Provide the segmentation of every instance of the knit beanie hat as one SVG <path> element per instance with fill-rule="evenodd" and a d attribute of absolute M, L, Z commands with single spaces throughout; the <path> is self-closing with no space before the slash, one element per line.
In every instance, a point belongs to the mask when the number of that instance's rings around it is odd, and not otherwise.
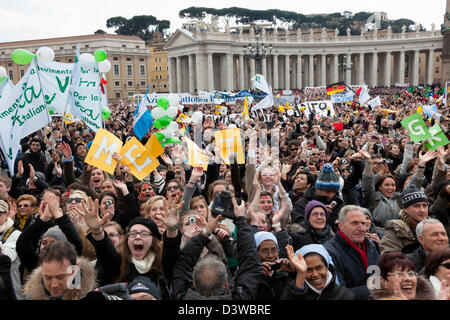
<path fill-rule="evenodd" d="M 317 189 L 327 190 L 334 191 L 339 191 L 340 187 L 340 182 L 339 178 L 334 171 L 333 166 L 329 163 L 325 163 L 327 164 L 324 164 L 320 173 L 317 178 L 316 183 L 315 185 Z"/>
<path fill-rule="evenodd" d="M 275 242 L 278 248 L 278 243 L 276 238 L 273 233 L 264 231 L 261 231 L 254 234 L 254 236 L 257 249 L 262 241 L 268 240 L 271 240 Z"/>
<path fill-rule="evenodd" d="M 314 200 L 312 200 L 308 202 L 305 208 L 305 221 L 308 221 L 309 217 L 311 212 L 314 208 L 319 207 L 323 208 L 327 218 L 328 218 L 328 211 L 325 205 L 321 202 Z"/>
<path fill-rule="evenodd" d="M 43 235 L 42 239 L 49 237 L 53 238 L 56 240 L 68 241 L 66 236 L 59 227 L 60 226 L 55 226 L 50 228 L 49 228 L 45 234 Z"/>
<path fill-rule="evenodd" d="M 401 194 L 401 200 L 403 208 L 406 208 L 416 203 L 420 202 L 424 202 L 428 203 L 428 200 L 425 194 L 425 193 L 420 190 L 414 185 L 410 185 L 407 189 L 403 190 Z"/>
<path fill-rule="evenodd" d="M 127 230 L 131 229 L 132 226 L 136 224 L 140 224 L 145 226 L 150 229 L 150 230 L 153 235 L 154 236 L 160 240 L 162 239 L 162 237 L 160 233 L 157 225 L 152 219 L 148 218 L 141 217 L 137 217 L 133 219 L 132 219 L 128 225 Z"/>

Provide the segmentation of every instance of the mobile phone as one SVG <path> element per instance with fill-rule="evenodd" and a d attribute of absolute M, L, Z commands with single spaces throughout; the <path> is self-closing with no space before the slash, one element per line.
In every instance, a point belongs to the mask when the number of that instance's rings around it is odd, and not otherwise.
<path fill-rule="evenodd" d="M 336 201 L 332 201 L 330 204 L 330 207 L 333 208 L 337 205 L 337 202 Z"/>

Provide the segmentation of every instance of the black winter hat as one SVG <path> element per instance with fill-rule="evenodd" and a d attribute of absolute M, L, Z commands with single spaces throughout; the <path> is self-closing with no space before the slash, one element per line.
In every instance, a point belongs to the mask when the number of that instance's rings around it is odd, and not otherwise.
<path fill-rule="evenodd" d="M 160 240 L 162 239 L 162 237 L 160 233 L 157 225 L 152 219 L 141 217 L 137 217 L 133 219 L 132 219 L 128 225 L 127 227 L 128 231 L 132 226 L 136 224 L 140 224 L 145 226 L 150 229 L 150 230 L 153 235 L 154 236 Z"/>
<path fill-rule="evenodd" d="M 401 200 L 403 208 L 406 208 L 416 203 L 420 202 L 424 202 L 428 203 L 428 200 L 424 192 L 420 190 L 414 185 L 410 185 L 407 189 L 403 190 L 401 194 Z"/>
<path fill-rule="evenodd" d="M 130 295 L 135 293 L 144 292 L 150 294 L 155 298 L 158 300 L 161 300 L 161 295 L 157 285 L 147 277 L 143 276 L 137 276 L 132 282 L 127 285 L 128 289 Z"/>

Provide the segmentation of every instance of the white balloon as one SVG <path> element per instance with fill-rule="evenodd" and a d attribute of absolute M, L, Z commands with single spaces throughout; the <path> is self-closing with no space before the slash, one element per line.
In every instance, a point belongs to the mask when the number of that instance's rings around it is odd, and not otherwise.
<path fill-rule="evenodd" d="M 82 53 L 80 56 L 80 62 L 87 63 L 92 63 L 96 61 L 94 56 L 92 54 L 86 53 Z"/>
<path fill-rule="evenodd" d="M 178 115 L 178 108 L 175 106 L 169 106 L 166 111 L 166 113 L 169 117 L 174 118 Z"/>
<path fill-rule="evenodd" d="M 0 78 L 6 77 L 7 76 L 7 72 L 5 68 L 1 66 L 0 67 Z"/>
<path fill-rule="evenodd" d="M 228 128 L 230 129 L 237 128 L 235 124 L 232 124 L 228 125 Z"/>
<path fill-rule="evenodd" d="M 98 62 L 98 67 L 100 72 L 104 72 L 105 73 L 109 72 L 111 68 L 111 62 L 110 64 L 109 60 L 105 59 L 104 61 Z"/>
<path fill-rule="evenodd" d="M 170 123 L 167 128 L 171 129 L 175 131 L 179 130 L 178 129 L 178 124 L 174 121 L 170 122 Z"/>
<path fill-rule="evenodd" d="M 157 120 L 161 118 L 165 115 L 165 110 L 163 108 L 159 107 L 156 107 L 151 110 L 151 113 L 154 119 Z"/>
<path fill-rule="evenodd" d="M 287 115 L 290 116 L 294 115 L 294 110 L 290 109 L 287 110 Z"/>
<path fill-rule="evenodd" d="M 169 139 L 173 137 L 174 135 L 174 131 L 168 127 L 161 131 L 161 133 L 166 137 L 164 138 Z"/>
<path fill-rule="evenodd" d="M 202 121 L 203 117 L 203 113 L 199 111 L 195 112 L 194 112 L 191 118 L 193 122 L 197 122 Z"/>
<path fill-rule="evenodd" d="M 180 97 L 176 94 L 171 93 L 171 94 L 168 95 L 167 98 L 169 101 L 169 106 L 178 106 L 180 99 Z"/>
<path fill-rule="evenodd" d="M 41 47 L 37 50 L 36 54 L 38 61 L 45 62 L 53 61 L 55 57 L 55 55 L 54 50 L 49 47 L 47 47 L 43 46 L 45 47 Z"/>

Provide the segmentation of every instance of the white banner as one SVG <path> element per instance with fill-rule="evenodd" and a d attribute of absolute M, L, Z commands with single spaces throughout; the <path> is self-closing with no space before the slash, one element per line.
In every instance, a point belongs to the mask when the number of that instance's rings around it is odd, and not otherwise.
<path fill-rule="evenodd" d="M 269 94 L 262 100 L 259 103 L 252 107 L 250 111 L 262 110 L 263 109 L 271 108 L 274 104 L 273 96 L 270 94 Z"/>
<path fill-rule="evenodd" d="M 8 95 L 4 95 L 0 100 L 1 111 L 0 116 L 0 128 L 1 146 L 10 170 L 12 176 L 14 173 L 14 162 L 20 147 L 20 139 L 39 130 L 51 121 L 46 106 L 43 93 L 37 73 L 35 59 L 33 59 L 27 71 L 20 81 L 12 88 Z"/>
<path fill-rule="evenodd" d="M 355 93 L 352 91 L 347 91 L 346 93 L 340 94 L 335 94 L 331 95 L 331 101 L 334 103 L 343 103 L 351 101 L 353 101 L 354 95 Z"/>
<path fill-rule="evenodd" d="M 256 88 L 270 95 L 272 95 L 272 89 L 267 82 L 264 76 L 259 74 L 257 74 L 250 80 L 252 80 L 255 87 Z"/>
<path fill-rule="evenodd" d="M 70 82 L 74 65 L 74 63 L 63 63 L 52 61 L 47 62 L 39 62 L 38 69 L 41 82 L 48 109 L 52 111 L 54 115 L 63 115 L 65 110 L 70 86 Z"/>
<path fill-rule="evenodd" d="M 381 101 L 379 96 L 377 96 L 377 97 L 367 102 L 367 105 L 369 105 L 373 111 L 377 106 L 381 105 Z"/>
<path fill-rule="evenodd" d="M 368 101 L 372 97 L 370 97 L 367 85 L 363 85 L 362 88 L 361 92 L 359 96 L 359 104 L 361 105 Z"/>
<path fill-rule="evenodd" d="M 188 93 L 179 93 L 175 94 L 180 97 L 180 101 L 179 103 L 184 105 L 189 104 L 214 104 L 214 95 L 215 94 L 211 93 L 202 92 L 202 95 L 196 96 L 192 95 Z M 148 94 L 145 100 L 146 105 L 152 106 L 156 106 L 158 98 L 162 97 L 166 97 L 166 99 L 169 95 L 170 94 L 155 93 L 151 94 Z"/>
<path fill-rule="evenodd" d="M 330 110 L 330 115 L 329 116 L 334 117 L 335 113 L 335 112 L 332 101 L 328 100 L 329 101 L 319 101 L 303 102 L 298 105 L 299 108 L 305 107 L 304 112 L 304 113 L 309 117 L 311 113 L 314 113 L 316 118 L 319 119 L 324 116 L 328 116 L 328 110 L 329 112 Z"/>
<path fill-rule="evenodd" d="M 100 74 L 98 68 L 97 62 L 87 63 L 80 63 L 78 60 L 75 64 L 72 81 L 72 85 L 70 89 L 70 94 L 67 112 L 72 114 L 83 120 L 94 132 L 103 127 L 102 117 L 101 114 L 103 107 L 107 106 L 107 101 L 106 94 L 101 93 L 100 82 Z"/>

